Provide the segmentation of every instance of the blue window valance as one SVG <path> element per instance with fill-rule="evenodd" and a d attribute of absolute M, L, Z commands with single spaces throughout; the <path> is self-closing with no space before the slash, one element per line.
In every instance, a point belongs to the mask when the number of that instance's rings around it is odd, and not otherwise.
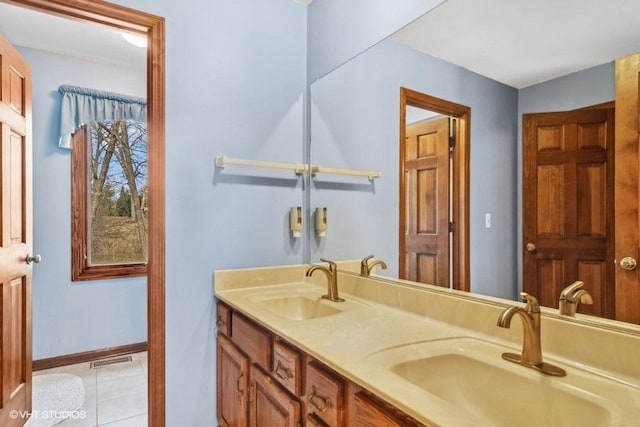
<path fill-rule="evenodd" d="M 80 127 L 94 121 L 103 121 L 121 119 L 146 122 L 147 113 L 146 100 L 142 98 L 138 98 L 114 93 L 73 86 L 63 85 L 58 89 L 62 95 L 61 106 L 61 118 L 59 147 L 71 148 L 71 135 Z"/>

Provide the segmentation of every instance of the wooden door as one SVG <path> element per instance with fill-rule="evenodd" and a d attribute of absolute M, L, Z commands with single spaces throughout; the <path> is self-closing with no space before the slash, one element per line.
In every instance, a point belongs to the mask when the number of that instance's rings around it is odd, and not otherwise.
<path fill-rule="evenodd" d="M 613 235 L 614 109 L 610 106 L 555 113 L 529 114 L 523 116 L 524 169 L 523 184 L 524 291 L 536 296 L 543 306 L 558 307 L 560 290 L 577 280 L 581 280 L 594 301 L 593 305 L 579 305 L 580 312 L 609 317 L 614 315 L 614 290 L 612 286 Z"/>
<path fill-rule="evenodd" d="M 401 278 L 445 287 L 449 287 L 449 222 L 449 205 L 450 151 L 449 146 L 450 126 L 448 117 L 417 123 L 406 127 L 404 171 L 405 175 L 405 206 L 401 208 L 401 215 L 405 214 L 405 229 L 404 248 L 400 248 L 405 260 L 401 264 Z"/>
<path fill-rule="evenodd" d="M 221 427 L 246 427 L 248 424 L 248 412 L 249 358 L 242 353 L 233 343 L 219 334 L 217 341 L 217 416 Z"/>
<path fill-rule="evenodd" d="M 0 405 L 0 426 L 7 427 L 22 426 L 26 421 L 26 413 L 31 411 L 31 383 L 32 343 L 31 304 L 32 264 L 26 264 L 26 258 L 32 251 L 31 113 L 31 79 L 30 66 L 0 33 L 0 172 L 2 217 L 0 223 L 0 332 L 1 336 L 0 363 L 1 400 Z"/>
<path fill-rule="evenodd" d="M 616 226 L 615 249 L 615 308 L 616 320 L 640 324 L 640 284 L 637 267 L 626 270 L 619 265 L 627 256 L 640 263 L 640 223 L 639 210 L 640 206 L 639 165 L 640 155 L 639 150 L 640 136 L 640 53 L 621 58 L 616 61 L 616 109 L 615 120 L 616 124 L 615 137 L 616 141 L 615 154 L 616 163 L 615 178 L 615 218 Z"/>
<path fill-rule="evenodd" d="M 273 380 L 259 369 L 256 365 L 252 365 L 251 370 L 251 377 L 252 385 L 251 389 L 250 422 L 250 427 L 260 427 L 264 426 L 275 427 L 296 427 L 300 425 L 300 402 L 293 398 L 281 387 Z"/>

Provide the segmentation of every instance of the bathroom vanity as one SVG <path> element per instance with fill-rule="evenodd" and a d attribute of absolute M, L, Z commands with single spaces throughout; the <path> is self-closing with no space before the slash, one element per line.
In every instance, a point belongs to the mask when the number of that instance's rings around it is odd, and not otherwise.
<path fill-rule="evenodd" d="M 221 426 L 421 426 L 576 426 L 633 426 L 640 417 L 640 366 L 635 358 L 640 350 L 640 334 L 631 327 L 622 331 L 615 322 L 600 321 L 593 325 L 544 310 L 542 320 L 542 353 L 545 360 L 566 370 L 566 377 L 552 377 L 502 359 L 503 352 L 521 353 L 523 326 L 514 320 L 509 330 L 496 327 L 497 318 L 512 302 L 407 282 L 370 277 L 338 271 L 338 289 L 344 303 L 321 298 L 328 290 L 323 275 L 305 277 L 306 265 L 281 267 L 219 271 L 215 275 L 215 294 L 218 299 L 217 323 L 218 417 Z"/>

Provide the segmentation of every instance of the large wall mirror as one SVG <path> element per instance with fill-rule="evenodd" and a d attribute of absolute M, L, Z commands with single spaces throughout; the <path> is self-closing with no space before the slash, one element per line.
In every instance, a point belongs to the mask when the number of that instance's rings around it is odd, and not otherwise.
<path fill-rule="evenodd" d="M 373 179 L 316 175 L 310 186 L 312 213 L 316 207 L 326 207 L 329 228 L 323 238 L 310 229 L 312 263 L 327 258 L 356 260 L 372 254 L 387 264 L 387 270 L 376 269 L 376 275 L 414 280 L 422 275 L 427 283 L 466 289 L 476 294 L 515 300 L 522 288 L 527 255 L 543 252 L 540 241 L 535 249 L 522 240 L 527 197 L 523 175 L 523 114 L 526 127 L 539 126 L 537 146 L 555 143 L 542 137 L 550 129 L 574 129 L 585 138 L 576 143 L 591 153 L 609 147 L 612 134 L 606 110 L 615 106 L 615 59 L 640 51 L 640 17 L 637 5 L 606 5 L 591 1 L 579 12 L 543 2 L 516 6 L 510 2 L 449 0 L 311 84 L 311 164 L 382 171 L 382 178 Z M 588 216 L 578 214 L 576 229 L 606 239 L 607 226 L 604 216 L 614 197 L 607 192 L 606 170 L 613 167 L 604 158 L 573 166 L 574 181 L 586 185 L 572 203 L 566 193 L 559 197 L 558 167 L 540 175 L 537 187 L 550 190 L 534 197 L 541 213 L 535 221 L 542 233 L 567 218 L 566 212 L 591 210 Z M 453 222 L 454 203 L 467 204 L 468 216 L 463 215 L 451 228 L 468 227 L 468 261 L 448 248 L 444 256 L 450 270 L 461 261 L 468 262 L 468 283 L 455 283 L 453 270 L 442 283 L 432 283 L 437 274 L 424 272 L 439 262 L 426 256 L 413 262 L 414 273 L 409 272 L 406 252 L 401 254 L 402 235 L 413 232 L 401 205 L 409 201 L 411 191 L 417 191 L 418 230 L 435 230 L 438 215 L 448 215 L 442 223 Z M 441 150 L 444 157 L 458 149 L 461 132 L 469 131 L 468 165 L 443 162 L 447 173 L 418 172 L 414 187 L 400 183 L 410 181 L 411 168 L 400 169 L 402 155 L 400 136 L 410 145 L 411 138 L 418 138 L 416 153 L 426 156 L 439 150 L 434 134 L 440 120 L 447 140 L 455 141 Z M 605 249 L 600 255 L 591 255 L 573 267 L 575 278 L 600 299 L 607 285 L 606 264 L 611 260 Z M 468 128 L 456 124 L 456 114 L 430 110 L 412 102 L 401 106 L 402 88 L 471 109 Z M 444 213 L 436 213 L 434 189 L 444 181 L 453 181 L 468 168 L 468 199 L 461 201 L 453 188 L 446 199 Z M 548 268 L 537 266 L 538 281 L 551 280 L 558 271 L 552 262 Z M 601 117 L 587 125 L 572 116 L 585 109 L 596 110 L 586 114 Z M 567 128 L 555 118 L 548 123 L 551 112 L 571 112 Z M 585 307 L 583 313 L 614 317 L 602 307 Z M 546 296 L 547 305 L 557 307 L 558 284 Z M 599 27 L 598 22 L 611 22 L 612 28 Z M 454 238 L 443 241 L 455 248 Z"/>

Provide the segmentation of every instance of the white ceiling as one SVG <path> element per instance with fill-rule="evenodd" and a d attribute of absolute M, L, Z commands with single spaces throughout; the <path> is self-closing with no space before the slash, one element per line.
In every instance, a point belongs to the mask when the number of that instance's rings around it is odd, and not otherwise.
<path fill-rule="evenodd" d="M 525 87 L 597 65 L 612 61 L 621 56 L 640 51 L 640 0 L 446 0 L 445 2 L 416 21 L 395 34 L 393 38 L 432 55 L 516 88 Z"/>
<path fill-rule="evenodd" d="M 81 22 L 6 4 L 0 2 L 0 31 L 13 45 L 27 47 L 80 58 L 91 61 L 129 67 L 136 69 L 144 70 L 146 66 L 146 49 L 133 46 L 122 38 L 118 31 L 99 25 Z"/>
<path fill-rule="evenodd" d="M 640 51 L 640 0 L 446 0 L 444 3 L 395 34 L 393 38 L 432 55 L 514 87 L 521 88 L 614 60 L 621 56 Z M 88 60 L 144 69 L 146 62 L 146 50 L 127 43 L 116 31 L 103 26 L 79 22 L 0 3 L 0 31 L 14 44 L 78 57 Z M 303 3 L 307 0 L 296 0 Z"/>

